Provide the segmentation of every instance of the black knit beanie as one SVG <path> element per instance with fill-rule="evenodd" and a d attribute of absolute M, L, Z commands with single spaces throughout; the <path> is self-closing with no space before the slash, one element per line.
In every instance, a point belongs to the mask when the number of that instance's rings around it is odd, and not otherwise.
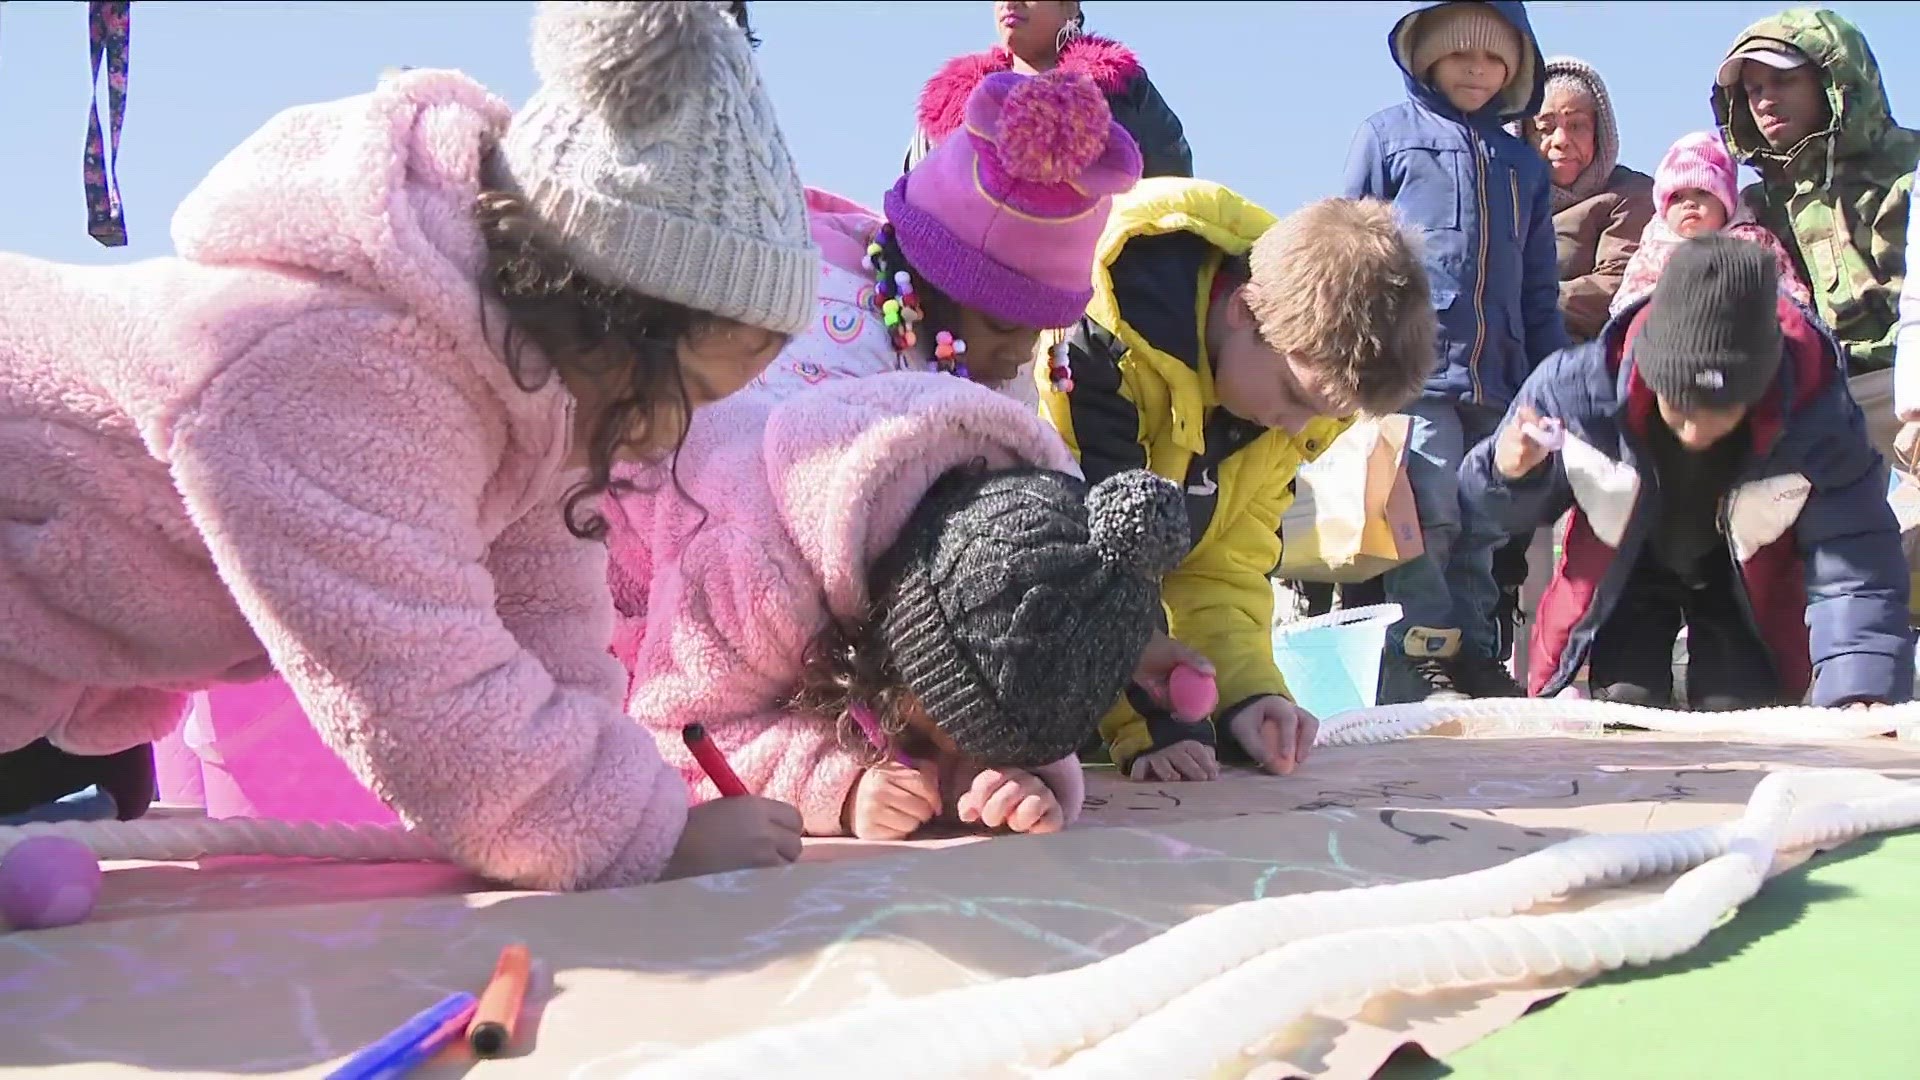
<path fill-rule="evenodd" d="M 993 471 L 969 468 L 944 475 L 918 507 L 889 553 L 891 597 L 879 631 L 895 670 L 935 724 L 967 755 L 997 766 L 1032 768 L 1063 758 L 1083 745 L 1124 689 L 1159 619 L 1160 576 L 1178 564 L 1187 551 L 1189 526 L 1178 487 L 1144 470 L 1119 473 L 1092 487 L 1067 474 L 1034 468 Z"/>
<path fill-rule="evenodd" d="M 1778 269 L 1773 255 L 1758 245 L 1733 237 L 1711 234 L 1683 242 L 1672 254 L 1652 294 L 1649 312 L 1634 344 L 1633 357 L 1643 380 L 1656 394 L 1684 410 L 1726 408 L 1755 404 L 1764 397 L 1778 373 L 1783 345 L 1778 316 Z"/>

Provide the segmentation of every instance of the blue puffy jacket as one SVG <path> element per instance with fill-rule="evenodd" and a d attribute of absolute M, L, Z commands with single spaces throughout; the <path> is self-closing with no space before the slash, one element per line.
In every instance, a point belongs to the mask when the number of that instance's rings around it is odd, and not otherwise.
<path fill-rule="evenodd" d="M 1828 707 L 1858 700 L 1900 703 L 1911 698 L 1914 675 L 1913 635 L 1907 623 L 1909 581 L 1897 523 L 1887 500 L 1888 468 L 1868 439 L 1863 414 L 1849 393 L 1840 346 L 1812 314 L 1783 296 L 1779 303 L 1784 355 L 1774 387 L 1749 416 L 1753 448 L 1735 485 L 1720 497 L 1719 518 L 1751 628 L 1767 646 L 1767 655 L 1754 657 L 1791 696 L 1811 689 L 1811 704 Z M 1460 495 L 1511 531 L 1546 527 L 1571 510 L 1563 553 L 1536 611 L 1531 642 L 1530 694 L 1550 697 L 1574 681 L 1588 658 L 1596 630 L 1609 619 L 1657 523 L 1658 481 L 1644 445 L 1658 408 L 1633 359 L 1632 344 L 1649 301 L 1642 300 L 1622 311 L 1595 340 L 1552 356 L 1521 388 L 1505 423 L 1524 405 L 1563 422 L 1568 433 L 1636 470 L 1639 485 L 1631 490 L 1577 487 L 1558 454 L 1524 478 L 1510 481 L 1493 466 L 1497 435 L 1472 449 L 1459 469 Z"/>
<path fill-rule="evenodd" d="M 1425 4 L 1396 23 L 1389 38 L 1390 50 L 1403 73 L 1410 100 L 1372 115 L 1362 126 L 1351 149 L 1344 186 L 1347 197 L 1371 196 L 1392 202 L 1403 222 L 1424 232 L 1425 258 L 1440 326 L 1438 359 L 1428 392 L 1498 406 L 1506 405 L 1536 364 L 1569 343 L 1558 307 L 1559 280 L 1548 167 L 1536 150 L 1501 127 L 1504 121 L 1533 117 L 1542 104 L 1546 78 L 1544 61 L 1521 2 L 1489 4 L 1519 30 L 1527 55 L 1506 88 L 1473 116 L 1464 115 L 1409 70 L 1410 32 L 1424 12 L 1443 5 Z"/>

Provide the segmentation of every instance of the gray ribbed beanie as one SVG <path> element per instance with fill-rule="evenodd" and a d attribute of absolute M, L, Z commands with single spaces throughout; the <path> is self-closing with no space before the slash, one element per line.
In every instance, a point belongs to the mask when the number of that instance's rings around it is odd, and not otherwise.
<path fill-rule="evenodd" d="M 600 282 L 783 333 L 797 334 L 811 321 L 820 259 L 809 232 L 802 186 L 754 63 L 750 44 L 725 3 L 694 0 L 591 2 L 548 0 L 539 4 L 533 23 L 532 58 L 543 85 L 513 119 L 500 148 L 506 183 L 528 200 L 566 254 Z"/>

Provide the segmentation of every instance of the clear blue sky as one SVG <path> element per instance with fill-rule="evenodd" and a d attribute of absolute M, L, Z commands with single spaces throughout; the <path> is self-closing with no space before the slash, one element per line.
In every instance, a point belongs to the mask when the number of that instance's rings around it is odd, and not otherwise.
<path fill-rule="evenodd" d="M 168 222 L 177 203 L 215 161 L 266 118 L 291 105 L 364 92 L 386 66 L 459 67 L 517 105 L 534 87 L 526 48 L 530 3 L 322 2 L 318 0 L 179 0 L 133 4 L 129 109 L 119 168 L 132 242 L 126 249 L 104 250 L 86 235 L 80 171 L 89 91 L 85 4 L 58 0 L 0 2 L 0 249 L 74 262 L 115 262 L 169 254 Z M 1088 0 L 1089 27 L 1131 44 L 1186 125 L 1200 175 L 1239 189 L 1279 212 L 1326 193 L 1336 181 L 1357 122 L 1403 95 L 1384 37 L 1406 4 Z M 988 0 L 761 0 L 753 5 L 762 66 L 805 181 L 875 206 L 897 172 L 919 85 L 946 56 L 991 45 L 994 34 Z M 1714 66 L 1741 27 L 1786 5 L 1729 1 L 1705 3 L 1536 3 L 1529 6 L 1545 52 L 1580 55 L 1602 70 L 1622 117 L 1624 162 L 1649 172 L 1668 143 L 1686 131 L 1711 126 L 1708 97 Z M 1831 5 L 1862 27 L 1877 50 L 1898 118 L 1920 122 L 1920 4 L 1857 2 Z"/>

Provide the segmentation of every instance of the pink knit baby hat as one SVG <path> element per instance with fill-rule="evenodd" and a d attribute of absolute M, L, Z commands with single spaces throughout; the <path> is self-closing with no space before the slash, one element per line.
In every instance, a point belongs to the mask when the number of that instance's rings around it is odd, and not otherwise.
<path fill-rule="evenodd" d="M 1115 194 L 1129 190 L 1142 175 L 1142 159 L 1134 139 L 1113 119 L 1104 95 L 1087 75 L 1057 69 L 1031 77 L 1005 71 L 987 76 L 968 98 L 963 123 L 896 183 L 884 199 L 884 211 L 908 263 L 930 283 L 958 303 L 1001 321 L 1036 328 L 1066 327 L 1079 320 L 1092 298 L 1092 260 Z"/>
<path fill-rule="evenodd" d="M 1659 163 L 1655 173 L 1654 198 L 1657 213 L 1663 218 L 1676 192 L 1695 187 L 1714 195 L 1722 204 L 1729 222 L 1733 221 L 1741 207 L 1738 191 L 1736 166 L 1717 133 L 1695 132 L 1684 136 L 1673 144 Z"/>

